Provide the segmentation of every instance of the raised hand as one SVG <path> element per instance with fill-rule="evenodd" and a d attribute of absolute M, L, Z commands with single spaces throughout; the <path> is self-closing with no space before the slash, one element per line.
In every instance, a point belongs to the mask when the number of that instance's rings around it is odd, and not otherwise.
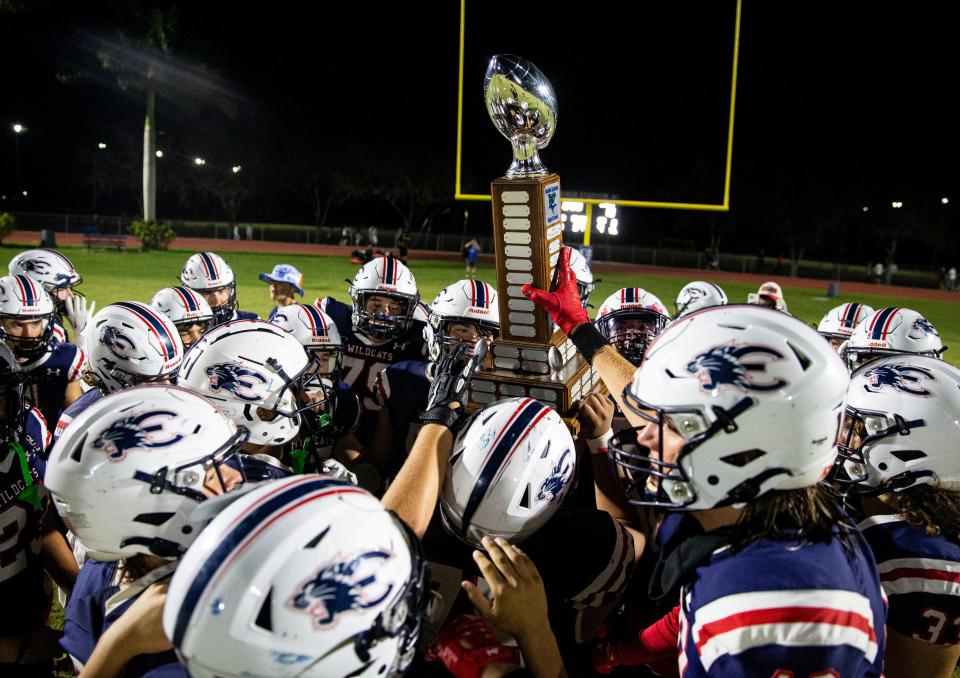
<path fill-rule="evenodd" d="M 522 293 L 547 312 L 560 330 L 569 336 L 575 327 L 583 323 L 588 323 L 589 319 L 580 299 L 575 275 L 569 264 L 570 255 L 571 251 L 569 247 L 563 247 L 560 252 L 556 269 L 557 273 L 557 283 L 554 291 L 547 291 L 536 288 L 529 284 L 522 286 Z"/>

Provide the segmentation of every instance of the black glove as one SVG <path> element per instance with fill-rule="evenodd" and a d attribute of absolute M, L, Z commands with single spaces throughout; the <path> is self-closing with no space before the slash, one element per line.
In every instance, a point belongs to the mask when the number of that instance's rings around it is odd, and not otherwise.
<path fill-rule="evenodd" d="M 475 345 L 473 355 L 467 359 L 467 344 L 460 342 L 437 363 L 425 410 L 420 415 L 424 424 L 437 423 L 454 430 L 466 413 L 466 406 L 468 398 L 470 381 L 486 354 L 487 344 L 482 338 Z M 453 410 L 448 406 L 453 403 L 458 403 L 459 407 Z"/>

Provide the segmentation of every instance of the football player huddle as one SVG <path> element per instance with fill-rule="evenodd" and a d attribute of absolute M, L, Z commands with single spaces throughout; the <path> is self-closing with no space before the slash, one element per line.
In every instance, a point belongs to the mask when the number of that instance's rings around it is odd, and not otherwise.
<path fill-rule="evenodd" d="M 427 306 L 408 265 L 388 255 L 364 263 L 348 286 L 346 303 L 329 296 L 304 304 L 302 275 L 286 264 L 265 275 L 277 304 L 268 322 L 238 308 L 235 273 L 221 256 L 204 251 L 187 258 L 178 285 L 159 290 L 149 303 L 123 299 L 97 309 L 76 288 L 82 278 L 65 256 L 51 250 L 31 250 L 15 256 L 0 286 L 0 591 L 13 614 L 0 624 L 0 676 L 48 676 L 64 651 L 82 676 L 575 676 L 605 674 L 679 676 L 950 676 L 960 653 L 960 371 L 940 359 L 945 349 L 934 326 L 913 309 L 847 303 L 830 310 L 815 329 L 790 315 L 779 284 L 767 281 L 742 304 L 732 304 L 716 283 L 695 280 L 681 288 L 672 312 L 651 292 L 634 286 L 615 291 L 588 317 L 594 275 L 578 251 L 562 248 L 552 289 L 523 288 L 600 376 L 610 396 L 584 396 L 572 421 L 532 397 L 507 398 L 482 407 L 468 401 L 469 385 L 501 332 L 496 288 L 473 277 L 449 283 Z M 47 627 L 53 579 L 65 609 L 62 635 Z"/>

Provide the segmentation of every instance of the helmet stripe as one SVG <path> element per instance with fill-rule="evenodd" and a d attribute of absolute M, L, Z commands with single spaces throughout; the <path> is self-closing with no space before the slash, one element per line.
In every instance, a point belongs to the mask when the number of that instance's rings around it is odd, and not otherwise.
<path fill-rule="evenodd" d="M 342 481 L 308 476 L 294 479 L 264 496 L 234 520 L 223 537 L 197 572 L 184 595 L 174 626 L 173 640 L 176 645 L 181 645 L 189 623 L 196 607 L 209 585 L 219 578 L 233 560 L 250 544 L 252 540 L 280 518 L 303 505 L 324 496 L 339 494 L 365 494 L 364 490 L 347 485 Z"/>
<path fill-rule="evenodd" d="M 853 328 L 859 307 L 859 304 L 853 303 L 849 303 L 845 305 L 842 315 L 842 319 L 841 326 L 845 328 Z"/>
<path fill-rule="evenodd" d="M 894 308 L 888 317 L 883 327 L 881 339 L 885 339 L 890 329 L 891 324 L 897 314 L 901 309 L 899 308 Z"/>
<path fill-rule="evenodd" d="M 198 311 L 198 305 L 194 296 L 195 293 L 188 289 L 183 287 L 173 287 L 174 291 L 179 295 L 184 306 L 189 311 Z"/>
<path fill-rule="evenodd" d="M 549 412 L 550 408 L 535 400 L 527 398 L 516 409 L 487 454 L 465 507 L 461 522 L 461 535 L 466 535 L 472 519 L 490 487 L 499 475 L 512 454 L 540 419 Z"/>
<path fill-rule="evenodd" d="M 25 306 L 32 306 L 36 305 L 35 298 L 35 294 L 32 281 L 26 275 L 16 275 L 15 278 L 16 279 L 21 291 L 21 296 L 23 297 Z"/>
<path fill-rule="evenodd" d="M 201 252 L 200 256 L 203 263 L 211 280 L 218 280 L 220 276 L 215 261 L 211 255 L 211 253 Z"/>
<path fill-rule="evenodd" d="M 880 340 L 884 339 L 889 327 L 889 322 L 899 309 L 897 308 L 885 308 L 876 314 L 870 326 L 870 338 L 874 340 Z"/>
<path fill-rule="evenodd" d="M 306 305 L 304 306 L 310 319 L 314 336 L 324 336 L 328 334 L 327 328 L 327 324 L 323 316 L 316 308 Z"/>
<path fill-rule="evenodd" d="M 137 302 L 117 302 L 113 305 L 129 310 L 144 321 L 157 337 L 164 352 L 164 356 L 165 360 L 170 360 L 175 357 L 176 353 L 175 344 L 162 319 L 151 309 Z"/>

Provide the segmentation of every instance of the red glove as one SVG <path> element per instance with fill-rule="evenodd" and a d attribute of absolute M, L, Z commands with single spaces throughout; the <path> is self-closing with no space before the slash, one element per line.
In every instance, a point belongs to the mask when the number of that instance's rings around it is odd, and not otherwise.
<path fill-rule="evenodd" d="M 549 292 L 539 289 L 527 284 L 521 288 L 522 293 L 547 312 L 561 331 L 568 336 L 577 325 L 588 323 L 589 319 L 580 299 L 575 275 L 569 265 L 570 247 L 563 247 L 560 252 L 557 267 L 557 283 L 555 291 Z"/>
<path fill-rule="evenodd" d="M 672 660 L 675 675 L 677 668 L 677 660 L 679 632 L 679 606 L 676 606 L 660 620 L 640 632 L 637 637 L 626 640 L 602 640 L 593 646 L 593 664 L 596 671 L 604 674 L 609 673 L 618 666 L 646 664 L 669 668 Z M 668 675 L 661 668 L 660 675 Z"/>
<path fill-rule="evenodd" d="M 447 624 L 441 631 L 436 641 L 426 653 L 427 660 L 440 660 L 455 678 L 480 678 L 486 668 L 495 662 L 520 667 L 519 648 L 504 645 L 498 640 L 491 625 L 478 614 L 462 614 Z"/>

